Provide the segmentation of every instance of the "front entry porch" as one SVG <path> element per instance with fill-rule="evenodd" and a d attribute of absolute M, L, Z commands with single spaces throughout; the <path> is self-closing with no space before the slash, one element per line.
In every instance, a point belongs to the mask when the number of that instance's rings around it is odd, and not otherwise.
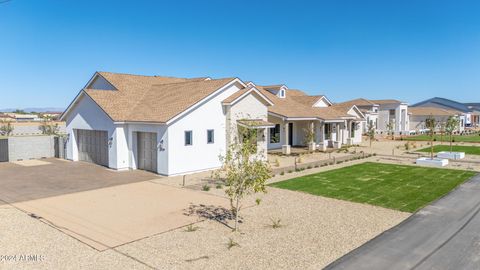
<path fill-rule="evenodd" d="M 276 126 L 268 129 L 268 150 L 277 152 L 281 151 L 284 154 L 290 154 L 301 149 L 309 151 L 326 151 L 329 149 L 338 149 L 345 145 L 351 145 L 361 143 L 361 126 L 362 122 L 355 121 L 350 119 L 342 120 L 329 121 L 314 119 L 284 119 L 277 117 L 269 116 L 269 122 Z"/>

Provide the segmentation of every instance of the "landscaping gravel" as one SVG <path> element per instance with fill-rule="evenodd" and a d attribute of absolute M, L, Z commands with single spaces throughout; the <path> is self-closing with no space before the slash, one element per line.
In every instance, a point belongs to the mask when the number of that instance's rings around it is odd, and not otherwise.
<path fill-rule="evenodd" d="M 185 228 L 158 235 L 117 248 L 119 250 L 161 269 L 318 269 L 326 265 L 384 231 L 394 226 L 409 216 L 410 214 L 373 206 L 337 200 L 292 191 L 268 188 L 268 194 L 261 196 L 251 196 L 246 204 L 255 206 L 245 208 L 241 214 L 245 220 L 240 226 L 240 233 L 232 233 L 230 228 L 216 221 L 211 220 L 196 224 L 196 230 L 188 233 Z M 279 220 L 282 226 L 276 229 L 272 228 L 273 220 Z M 239 245 L 228 248 L 230 238 Z M 257 206 L 253 202 L 255 198 L 262 198 L 261 204 Z"/>

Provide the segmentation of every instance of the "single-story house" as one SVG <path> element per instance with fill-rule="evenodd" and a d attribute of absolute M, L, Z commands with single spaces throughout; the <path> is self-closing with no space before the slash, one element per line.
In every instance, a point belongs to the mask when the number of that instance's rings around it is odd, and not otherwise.
<path fill-rule="evenodd" d="M 191 173 L 219 168 L 221 164 L 219 156 L 224 155 L 228 146 L 241 140 L 238 135 L 238 126 L 254 130 L 257 137 L 257 154 L 266 159 L 268 149 L 283 148 L 287 154 L 291 145 L 305 145 L 303 139 L 308 128 L 315 131 L 315 143 L 322 147 L 339 147 L 343 144 L 361 143 L 361 125 L 364 120 L 363 114 L 354 106 L 333 105 L 325 96 L 309 96 L 300 91 L 290 90 L 285 86 L 257 86 L 252 83 L 246 83 L 237 78 L 214 79 L 208 78 L 180 78 L 156 76 L 147 76 L 101 72 L 96 72 L 63 113 L 60 120 L 66 121 L 67 143 L 67 158 L 74 161 L 83 160 L 106 166 L 116 170 L 137 169 L 144 169 L 164 175 L 175 175 Z"/>
<path fill-rule="evenodd" d="M 465 128 L 465 116 L 459 111 L 448 109 L 441 108 L 437 107 L 409 107 L 410 123 L 410 133 L 413 134 L 425 133 L 428 129 L 425 122 L 428 117 L 433 117 L 438 125 L 435 130 L 438 131 L 442 130 L 442 127 L 450 116 L 456 117 L 460 121 L 456 132 L 463 132 Z"/>
<path fill-rule="evenodd" d="M 434 107 L 441 108 L 449 110 L 453 110 L 461 112 L 464 117 L 462 119 L 465 121 L 463 126 L 466 128 L 475 128 L 480 126 L 480 106 L 478 106 L 478 103 L 463 103 L 448 99 L 437 97 L 429 99 L 416 103 L 410 107 Z"/>

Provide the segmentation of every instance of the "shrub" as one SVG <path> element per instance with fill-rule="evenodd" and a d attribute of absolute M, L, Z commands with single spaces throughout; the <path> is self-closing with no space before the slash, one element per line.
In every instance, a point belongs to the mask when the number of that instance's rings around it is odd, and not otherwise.
<path fill-rule="evenodd" d="M 227 243 L 227 247 L 229 250 L 234 247 L 240 247 L 240 245 L 231 238 L 229 238 L 229 242 Z"/>
<path fill-rule="evenodd" d="M 209 191 L 210 190 L 210 186 L 206 184 L 204 186 L 203 184 L 202 190 L 205 191 Z"/>
<path fill-rule="evenodd" d="M 192 232 L 197 231 L 199 227 L 195 226 L 192 225 L 194 224 L 191 224 L 186 227 L 185 232 Z"/>
<path fill-rule="evenodd" d="M 292 173 L 293 171 L 292 170 L 288 170 L 288 173 Z"/>
<path fill-rule="evenodd" d="M 256 198 L 256 200 L 255 201 L 258 206 L 261 202 L 261 199 L 260 198 Z"/>
<path fill-rule="evenodd" d="M 281 174 L 279 175 L 284 175 L 286 173 L 283 171 L 279 173 Z"/>
<path fill-rule="evenodd" d="M 271 219 L 272 223 L 272 228 L 276 229 L 282 227 L 281 220 L 282 219 L 275 219 L 277 220 Z"/>
<path fill-rule="evenodd" d="M 275 166 L 278 167 L 280 166 L 280 161 L 279 163 L 278 157 L 275 161 Z"/>
<path fill-rule="evenodd" d="M 216 189 L 221 189 L 223 187 L 222 184 L 217 184 L 216 187 Z"/>
<path fill-rule="evenodd" d="M 312 167 L 313 166 L 309 165 L 308 164 L 307 169 L 311 169 Z"/>

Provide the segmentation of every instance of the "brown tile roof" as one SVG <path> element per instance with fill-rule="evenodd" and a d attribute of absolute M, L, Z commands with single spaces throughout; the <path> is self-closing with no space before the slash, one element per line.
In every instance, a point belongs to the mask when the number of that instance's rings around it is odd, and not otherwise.
<path fill-rule="evenodd" d="M 318 118 L 326 120 L 338 120 L 347 117 L 353 117 L 346 113 L 349 111 L 344 109 L 346 108 L 340 106 L 336 107 L 332 106 L 323 108 L 312 107 L 311 102 L 313 100 L 317 101 L 320 96 L 312 96 L 316 98 L 304 98 L 309 100 L 308 104 L 302 101 L 306 101 L 298 96 L 290 95 L 290 90 L 287 89 L 286 98 L 280 98 L 265 89 L 261 85 L 256 87 L 275 104 L 272 106 L 268 107 L 268 111 L 271 113 L 286 117 L 293 118 Z"/>
<path fill-rule="evenodd" d="M 373 106 L 377 104 L 367 99 L 362 98 L 358 98 L 356 99 L 355 99 L 339 103 L 338 104 L 352 105 L 361 106 Z"/>
<path fill-rule="evenodd" d="M 307 105 L 312 106 L 318 101 L 325 96 L 321 95 L 311 96 L 304 95 L 306 96 L 291 96 L 289 97 L 296 101 L 303 104 Z M 286 92 L 289 94 L 290 94 L 290 91 Z"/>
<path fill-rule="evenodd" d="M 233 102 L 238 98 L 250 91 L 255 91 L 251 89 L 255 89 L 258 90 L 258 89 L 252 86 L 248 86 L 248 87 L 241 89 L 233 94 L 222 101 L 223 104 L 229 104 Z M 263 95 L 262 98 L 265 98 L 267 102 L 273 103 L 272 102 L 272 101 L 268 99 L 269 98 L 265 96 L 259 91 L 257 92 L 261 94 L 259 95 Z"/>
<path fill-rule="evenodd" d="M 223 86 L 236 78 L 230 78 L 214 80 L 205 80 L 205 78 L 186 79 L 182 78 L 151 76 L 145 76 L 99 72 L 99 74 L 112 84 L 119 91 L 111 90 L 103 90 L 85 89 L 85 92 L 115 121 L 126 121 L 159 122 L 164 123 L 176 116 Z"/>
<path fill-rule="evenodd" d="M 430 116 L 428 115 L 437 116 L 452 116 L 461 114 L 461 112 L 457 111 L 434 107 L 409 107 L 408 111 L 410 115 L 419 116 Z"/>

